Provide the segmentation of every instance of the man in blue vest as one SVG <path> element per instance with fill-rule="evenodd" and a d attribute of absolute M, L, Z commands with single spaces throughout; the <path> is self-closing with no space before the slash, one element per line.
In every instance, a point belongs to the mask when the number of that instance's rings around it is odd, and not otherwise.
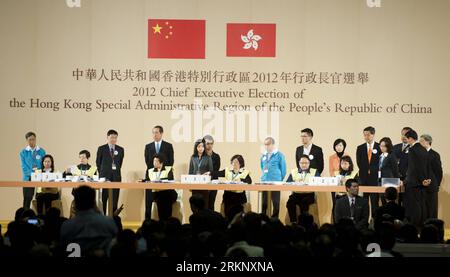
<path fill-rule="evenodd" d="M 27 132 L 25 136 L 28 145 L 23 149 L 21 151 L 19 155 L 21 163 L 22 173 L 22 181 L 31 181 L 31 175 L 35 170 L 41 169 L 42 163 L 42 159 L 46 154 L 44 149 L 36 145 L 36 134 L 33 132 Z M 34 195 L 35 189 L 33 188 L 29 188 L 23 187 L 23 208 L 29 209 Z"/>
<path fill-rule="evenodd" d="M 286 165 L 285 156 L 275 148 L 275 141 L 273 137 L 269 137 L 264 140 L 264 143 L 266 150 L 261 157 L 260 164 L 262 172 L 261 181 L 264 182 L 282 182 L 286 174 Z M 271 192 L 272 197 L 273 209 L 272 217 L 278 217 L 279 213 L 280 199 L 280 192 L 278 191 Z M 267 208 L 267 201 L 268 193 L 263 191 L 262 200 L 262 213 L 266 214 Z"/>

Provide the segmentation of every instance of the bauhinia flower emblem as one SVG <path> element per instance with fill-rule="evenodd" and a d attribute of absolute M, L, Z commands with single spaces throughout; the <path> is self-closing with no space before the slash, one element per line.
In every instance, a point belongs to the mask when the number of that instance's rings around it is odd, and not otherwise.
<path fill-rule="evenodd" d="M 243 47 L 243 49 L 248 49 L 252 48 L 255 50 L 257 50 L 259 45 L 258 46 L 258 41 L 262 39 L 263 38 L 259 35 L 254 34 L 254 33 L 253 29 L 250 29 L 247 34 L 248 35 L 241 35 L 241 40 L 245 43 Z"/>

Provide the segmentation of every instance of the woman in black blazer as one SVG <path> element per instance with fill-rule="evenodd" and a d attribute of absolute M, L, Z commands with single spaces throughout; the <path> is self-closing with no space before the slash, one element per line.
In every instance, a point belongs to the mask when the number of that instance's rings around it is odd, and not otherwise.
<path fill-rule="evenodd" d="M 210 156 L 206 154 L 205 149 L 205 140 L 201 139 L 196 141 L 194 147 L 193 155 L 191 157 L 189 165 L 189 175 L 211 175 L 213 172 L 213 167 L 212 160 Z M 204 199 L 205 203 L 205 207 L 209 207 L 209 197 L 210 191 L 206 190 L 192 190 L 192 194 L 200 195 Z"/>
<path fill-rule="evenodd" d="M 393 151 L 393 145 L 391 140 L 389 137 L 385 137 L 380 140 L 380 144 L 381 154 L 379 160 L 379 168 L 378 177 L 380 185 L 381 183 L 381 178 L 399 178 L 399 171 L 398 166 L 397 159 Z M 382 194 L 381 198 L 383 205 L 386 203 L 384 196 Z"/>

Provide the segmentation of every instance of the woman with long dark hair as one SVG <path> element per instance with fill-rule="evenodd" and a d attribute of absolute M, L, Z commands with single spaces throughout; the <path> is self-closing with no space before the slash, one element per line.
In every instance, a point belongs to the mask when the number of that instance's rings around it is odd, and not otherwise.
<path fill-rule="evenodd" d="M 205 151 L 205 139 L 200 139 L 195 142 L 194 147 L 193 153 L 190 160 L 189 167 L 189 175 L 211 175 L 213 171 L 213 165 L 212 161 L 211 156 L 207 155 Z M 209 190 L 193 190 L 191 194 L 196 194 L 200 195 L 205 201 L 205 207 L 208 207 L 209 201 Z"/>

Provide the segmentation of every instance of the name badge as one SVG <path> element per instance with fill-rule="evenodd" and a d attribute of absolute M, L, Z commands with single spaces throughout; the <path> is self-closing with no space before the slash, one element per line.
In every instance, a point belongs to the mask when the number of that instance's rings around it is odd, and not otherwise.
<path fill-rule="evenodd" d="M 117 170 L 116 164 L 113 163 L 112 166 L 112 170 Z"/>

